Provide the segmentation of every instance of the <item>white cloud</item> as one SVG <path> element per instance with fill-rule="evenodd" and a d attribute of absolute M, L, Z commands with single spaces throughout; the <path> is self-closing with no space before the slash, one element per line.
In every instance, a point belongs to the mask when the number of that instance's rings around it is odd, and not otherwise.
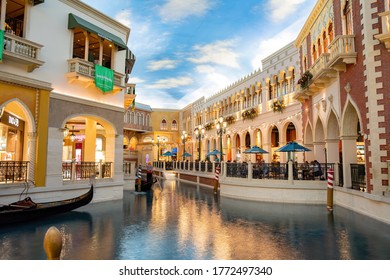
<path fill-rule="evenodd" d="M 195 56 L 187 59 L 192 62 L 197 64 L 214 63 L 214 64 L 226 66 L 234 68 L 240 68 L 238 61 L 239 56 L 233 49 L 234 44 L 235 46 L 236 40 L 227 40 L 223 41 L 217 41 L 213 43 L 204 45 L 196 45 L 193 49 L 198 52 Z"/>
<path fill-rule="evenodd" d="M 137 102 L 149 105 L 153 108 L 176 109 L 180 109 L 183 107 L 179 107 L 177 97 L 174 96 L 167 92 L 163 90 L 150 89 L 146 88 L 142 88 L 138 90 L 135 91 L 138 92 L 142 92 L 142 94 L 137 94 L 136 101 Z"/>
<path fill-rule="evenodd" d="M 161 79 L 157 81 L 153 84 L 148 86 L 148 88 L 163 89 L 168 89 L 175 88 L 183 86 L 187 86 L 193 84 L 193 80 L 189 77 L 179 77 L 177 78 Z"/>
<path fill-rule="evenodd" d="M 116 13 L 115 19 L 124 25 L 128 27 L 132 26 L 131 25 L 131 19 L 130 21 L 131 15 L 131 11 L 127 9 L 125 10 L 123 10 L 117 14 Z"/>
<path fill-rule="evenodd" d="M 145 82 L 145 80 L 138 77 L 130 77 L 128 83 L 136 84 L 137 86 L 137 84 L 141 84 Z"/>
<path fill-rule="evenodd" d="M 157 71 L 163 69 L 174 69 L 178 63 L 180 61 L 175 60 L 163 59 L 165 60 L 152 61 L 148 63 L 147 69 L 151 71 Z"/>
<path fill-rule="evenodd" d="M 192 16 L 201 16 L 207 12 L 211 7 L 214 1 L 206 0 L 168 0 L 165 5 L 161 6 L 159 13 L 164 21 L 179 21 L 187 17 Z"/>
<path fill-rule="evenodd" d="M 252 66 L 255 70 L 261 67 L 261 60 L 267 57 L 280 49 L 295 40 L 298 35 L 298 33 L 306 19 L 301 17 L 300 19 L 291 24 L 285 29 L 279 32 L 275 36 L 268 38 L 261 38 L 260 37 L 255 51 L 252 52 L 256 54 L 252 62 Z"/>
<path fill-rule="evenodd" d="M 283 0 L 269 0 L 266 6 L 267 6 L 270 13 L 271 19 L 275 22 L 279 21 L 283 21 L 289 16 L 295 14 L 296 10 L 298 9 L 299 5 L 305 2 L 307 0 L 287 0 L 289 1 Z"/>

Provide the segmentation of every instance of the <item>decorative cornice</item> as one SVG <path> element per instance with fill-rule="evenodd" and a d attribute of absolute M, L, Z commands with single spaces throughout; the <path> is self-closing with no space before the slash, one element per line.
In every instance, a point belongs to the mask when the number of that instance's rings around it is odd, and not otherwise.
<path fill-rule="evenodd" d="M 55 99 L 71 102 L 100 108 L 115 111 L 124 113 L 124 111 L 125 111 L 123 107 L 119 107 L 108 104 L 103 104 L 105 103 L 98 102 L 91 100 L 82 99 L 72 96 L 53 92 L 50 93 L 50 98 Z"/>
<path fill-rule="evenodd" d="M 51 91 L 54 89 L 51 87 L 51 83 L 42 81 L 11 73 L 7 72 L 0 71 L 0 81 L 7 83 L 9 83 L 19 85 L 30 88 L 46 90 L 47 91 Z"/>
<path fill-rule="evenodd" d="M 305 23 L 300 32 L 295 42 L 295 45 L 298 49 L 302 44 L 302 43 L 306 37 L 310 34 L 310 31 L 316 20 L 328 2 L 329 1 L 334 1 L 332 0 L 319 0 L 314 7 L 308 18 Z"/>

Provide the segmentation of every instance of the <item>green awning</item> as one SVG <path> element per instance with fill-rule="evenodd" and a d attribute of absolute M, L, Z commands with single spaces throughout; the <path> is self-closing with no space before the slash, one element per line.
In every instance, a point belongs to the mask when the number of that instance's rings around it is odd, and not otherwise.
<path fill-rule="evenodd" d="M 123 50 L 128 48 L 127 47 L 123 40 L 117 36 L 112 34 L 101 28 L 75 15 L 71 13 L 69 13 L 68 29 L 73 29 L 77 27 L 81 27 L 81 28 L 97 35 L 102 38 L 114 43 L 114 44 L 118 46 L 119 50 Z"/>

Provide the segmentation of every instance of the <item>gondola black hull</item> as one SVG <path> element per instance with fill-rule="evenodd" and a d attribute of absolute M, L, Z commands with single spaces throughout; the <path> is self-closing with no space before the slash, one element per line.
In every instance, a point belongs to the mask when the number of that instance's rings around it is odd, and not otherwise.
<path fill-rule="evenodd" d="M 153 184 L 157 182 L 157 180 L 155 177 L 154 180 L 150 181 L 141 181 L 141 185 L 137 185 L 136 187 L 136 191 L 141 192 L 146 192 L 151 190 L 153 185 Z"/>
<path fill-rule="evenodd" d="M 71 211 L 80 207 L 86 205 L 92 201 L 93 197 L 93 186 L 91 186 L 90 190 L 86 193 L 78 197 L 73 198 L 60 201 L 49 202 L 43 203 L 33 203 L 32 207 L 19 205 L 15 203 L 3 206 L 0 207 L 0 225 L 5 225 L 26 222 L 39 219 L 53 215 L 59 214 Z"/>

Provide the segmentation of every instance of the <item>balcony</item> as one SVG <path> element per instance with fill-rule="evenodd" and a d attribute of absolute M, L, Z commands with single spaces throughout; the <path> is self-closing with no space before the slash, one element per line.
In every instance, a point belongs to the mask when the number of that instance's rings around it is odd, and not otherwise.
<path fill-rule="evenodd" d="M 346 64 L 356 64 L 356 59 L 357 55 L 354 42 L 355 36 L 353 35 L 338 35 L 329 46 L 330 54 L 329 62 L 329 66 L 338 71 L 346 71 Z"/>
<path fill-rule="evenodd" d="M 385 12 L 377 14 L 381 17 L 382 27 L 382 33 L 374 36 L 374 37 L 383 43 L 384 43 L 386 48 L 390 51 L 390 11 L 387 11 Z"/>
<path fill-rule="evenodd" d="M 4 33 L 4 50 L 3 55 L 5 60 L 11 60 L 23 64 L 27 66 L 27 71 L 31 73 L 34 69 L 43 65 L 45 63 L 39 59 L 40 51 L 43 46 L 20 37 L 8 32 Z"/>
<path fill-rule="evenodd" d="M 85 87 L 95 86 L 94 82 L 95 78 L 95 68 L 94 63 L 78 58 L 68 59 L 68 72 L 66 75 L 69 80 L 69 83 L 73 83 L 77 80 L 85 84 Z M 126 75 L 114 71 L 114 89 L 111 93 L 117 93 L 125 88 L 124 83 L 124 76 Z"/>
<path fill-rule="evenodd" d="M 150 126 L 142 125 L 138 124 L 124 123 L 124 129 L 126 130 L 130 130 L 144 132 L 148 132 L 152 131 L 152 127 Z"/>
<path fill-rule="evenodd" d="M 295 98 L 301 101 L 308 98 L 324 89 L 328 85 L 337 77 L 337 72 L 346 71 L 346 64 L 355 64 L 357 55 L 355 48 L 354 40 L 355 36 L 353 35 L 340 35 L 335 38 L 329 46 L 329 53 L 323 53 L 314 63 L 309 70 L 309 71 L 313 76 L 308 85 L 303 88 L 299 86 L 297 88 Z"/>

